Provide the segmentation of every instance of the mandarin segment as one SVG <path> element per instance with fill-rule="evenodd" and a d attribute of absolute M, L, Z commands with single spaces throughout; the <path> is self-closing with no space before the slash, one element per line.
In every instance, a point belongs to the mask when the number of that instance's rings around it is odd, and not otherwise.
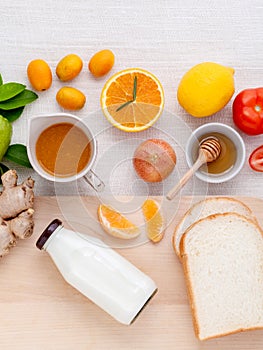
<path fill-rule="evenodd" d="M 125 101 L 127 100 L 127 96 L 126 91 L 121 88 L 119 84 L 115 81 L 108 87 L 107 96 L 107 98 L 114 96 L 115 97 L 120 97 L 124 99 Z"/>
<path fill-rule="evenodd" d="M 131 239 L 136 237 L 141 233 L 138 227 L 130 221 L 123 215 L 114 209 L 108 206 L 104 205 L 100 205 L 98 209 L 98 217 L 101 225 L 105 232 L 112 236 L 124 239 Z"/>
<path fill-rule="evenodd" d="M 118 106 L 124 103 L 125 103 L 126 99 L 124 97 L 116 96 L 112 96 L 108 98 L 107 99 L 107 105 L 109 106 L 118 105 Z M 115 109 L 119 108 L 115 106 Z"/>
<path fill-rule="evenodd" d="M 161 96 L 159 90 L 159 88 L 156 82 L 152 80 L 153 79 L 149 77 L 141 74 L 136 74 L 137 78 L 138 78 L 137 91 L 137 101 L 140 102 L 155 104 L 160 104 L 161 100 Z"/>
<path fill-rule="evenodd" d="M 134 75 L 132 74 L 126 74 L 116 79 L 117 87 L 118 87 L 118 91 L 123 91 L 126 97 L 126 99 L 127 101 L 132 99 L 133 97 L 133 91 Z"/>
<path fill-rule="evenodd" d="M 146 226 L 147 232 L 148 237 L 152 242 L 157 243 L 163 238 L 165 229 L 165 221 L 162 213 L 161 212 L 159 204 L 154 200 L 150 199 L 148 199 L 143 203 L 142 208 L 143 214 L 146 222 Z"/>
<path fill-rule="evenodd" d="M 141 125 L 146 125 L 150 123 L 156 115 L 157 114 L 160 112 L 160 107 L 155 105 L 143 103 L 138 103 L 135 105 L 134 103 L 133 108 L 134 113 L 136 116 L 136 125 L 140 126 Z"/>
<path fill-rule="evenodd" d="M 109 106 L 108 110 L 111 114 L 112 115 L 115 122 L 123 125 L 126 125 L 131 123 L 135 125 L 135 120 L 132 106 L 130 105 L 129 105 L 125 108 L 119 111 L 117 111 L 117 109 L 116 105 L 111 105 L 113 106 Z"/>

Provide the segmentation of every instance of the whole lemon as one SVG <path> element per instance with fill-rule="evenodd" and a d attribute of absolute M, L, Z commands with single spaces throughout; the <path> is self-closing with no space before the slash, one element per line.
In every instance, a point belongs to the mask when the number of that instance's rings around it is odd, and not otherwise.
<path fill-rule="evenodd" d="M 43 91 L 49 89 L 52 83 L 52 74 L 51 70 L 49 66 L 44 60 L 40 59 L 36 59 L 34 60 L 33 60 L 28 64 L 27 71 L 28 78 L 33 88 L 38 91 Z"/>
<path fill-rule="evenodd" d="M 88 68 L 95 78 L 96 77 L 101 77 L 108 73 L 112 68 L 114 64 L 115 57 L 114 56 L 113 51 L 105 49 L 107 50 L 102 50 L 94 54 L 91 59 L 90 59 Z"/>
<path fill-rule="evenodd" d="M 210 116 L 219 111 L 228 103 L 235 91 L 234 84 L 234 69 L 212 62 L 203 62 L 191 68 L 182 78 L 178 87 L 177 96 L 179 104 L 191 115 L 195 117 L 203 117 Z"/>
<path fill-rule="evenodd" d="M 75 88 L 66 86 L 59 89 L 59 90 L 56 95 L 56 99 L 59 105 L 65 109 L 70 110 L 77 110 L 81 109 L 85 105 L 86 99 L 85 95 L 79 90 Z"/>
<path fill-rule="evenodd" d="M 80 72 L 82 70 L 83 64 L 82 60 L 78 55 L 74 54 L 69 54 L 61 59 L 57 65 L 56 68 L 56 74 L 61 81 L 68 81 L 74 79 Z"/>

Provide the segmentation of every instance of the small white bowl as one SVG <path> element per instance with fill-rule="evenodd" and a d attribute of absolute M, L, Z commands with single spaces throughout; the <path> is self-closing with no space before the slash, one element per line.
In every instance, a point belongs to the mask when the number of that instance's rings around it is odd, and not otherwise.
<path fill-rule="evenodd" d="M 199 170 L 194 174 L 201 180 L 210 183 L 222 183 L 227 181 L 231 179 L 237 175 L 240 171 L 244 165 L 246 152 L 244 142 L 238 132 L 231 127 L 225 124 L 219 123 L 209 123 L 201 126 L 194 131 L 193 132 L 187 142 L 186 147 L 186 159 L 189 167 L 193 167 L 192 166 L 195 160 L 193 158 L 193 150 L 197 148 L 198 149 L 199 144 L 198 140 L 204 135 L 211 133 L 219 133 L 223 134 L 229 138 L 234 144 L 236 148 L 237 155 L 235 164 L 227 171 L 223 173 L 219 174 L 211 174 L 203 172 Z"/>

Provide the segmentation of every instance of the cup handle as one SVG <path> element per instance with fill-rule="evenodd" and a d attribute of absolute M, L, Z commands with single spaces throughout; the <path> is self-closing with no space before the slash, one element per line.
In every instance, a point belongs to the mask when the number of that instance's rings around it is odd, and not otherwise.
<path fill-rule="evenodd" d="M 105 186 L 104 182 L 91 170 L 89 170 L 87 174 L 83 176 L 83 179 L 97 192 L 102 192 Z"/>

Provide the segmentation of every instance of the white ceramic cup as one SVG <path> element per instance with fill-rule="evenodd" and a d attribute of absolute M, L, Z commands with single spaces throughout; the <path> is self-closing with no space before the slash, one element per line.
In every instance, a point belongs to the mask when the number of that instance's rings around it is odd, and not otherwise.
<path fill-rule="evenodd" d="M 28 133 L 27 146 L 28 156 L 32 166 L 35 171 L 41 176 L 46 179 L 51 181 L 65 183 L 78 180 L 78 179 L 82 178 L 98 192 L 103 190 L 104 184 L 99 178 L 92 170 L 95 160 L 97 153 L 97 144 L 94 136 L 91 131 L 83 121 L 79 118 L 71 114 L 65 113 L 54 113 L 56 114 L 42 115 L 35 116 L 30 118 L 28 124 Z M 56 176 L 49 173 L 44 170 L 39 163 L 36 156 L 36 143 L 41 133 L 50 126 L 59 123 L 69 123 L 74 125 L 78 127 L 85 133 L 89 140 L 91 149 L 91 156 L 89 161 L 83 170 L 73 175 L 74 176 L 62 177 Z"/>
<path fill-rule="evenodd" d="M 201 180 L 210 183 L 222 183 L 227 181 L 231 179 L 237 175 L 240 171 L 244 165 L 246 152 L 244 142 L 238 132 L 231 127 L 225 124 L 219 123 L 207 123 L 194 130 L 187 142 L 186 147 L 186 160 L 190 168 L 194 164 L 193 153 L 194 149 L 198 148 L 199 144 L 198 140 L 204 135 L 215 132 L 220 133 L 228 137 L 234 144 L 236 148 L 237 155 L 235 163 L 229 170 L 221 174 L 212 174 L 201 172 L 200 170 L 196 171 L 195 175 Z"/>

